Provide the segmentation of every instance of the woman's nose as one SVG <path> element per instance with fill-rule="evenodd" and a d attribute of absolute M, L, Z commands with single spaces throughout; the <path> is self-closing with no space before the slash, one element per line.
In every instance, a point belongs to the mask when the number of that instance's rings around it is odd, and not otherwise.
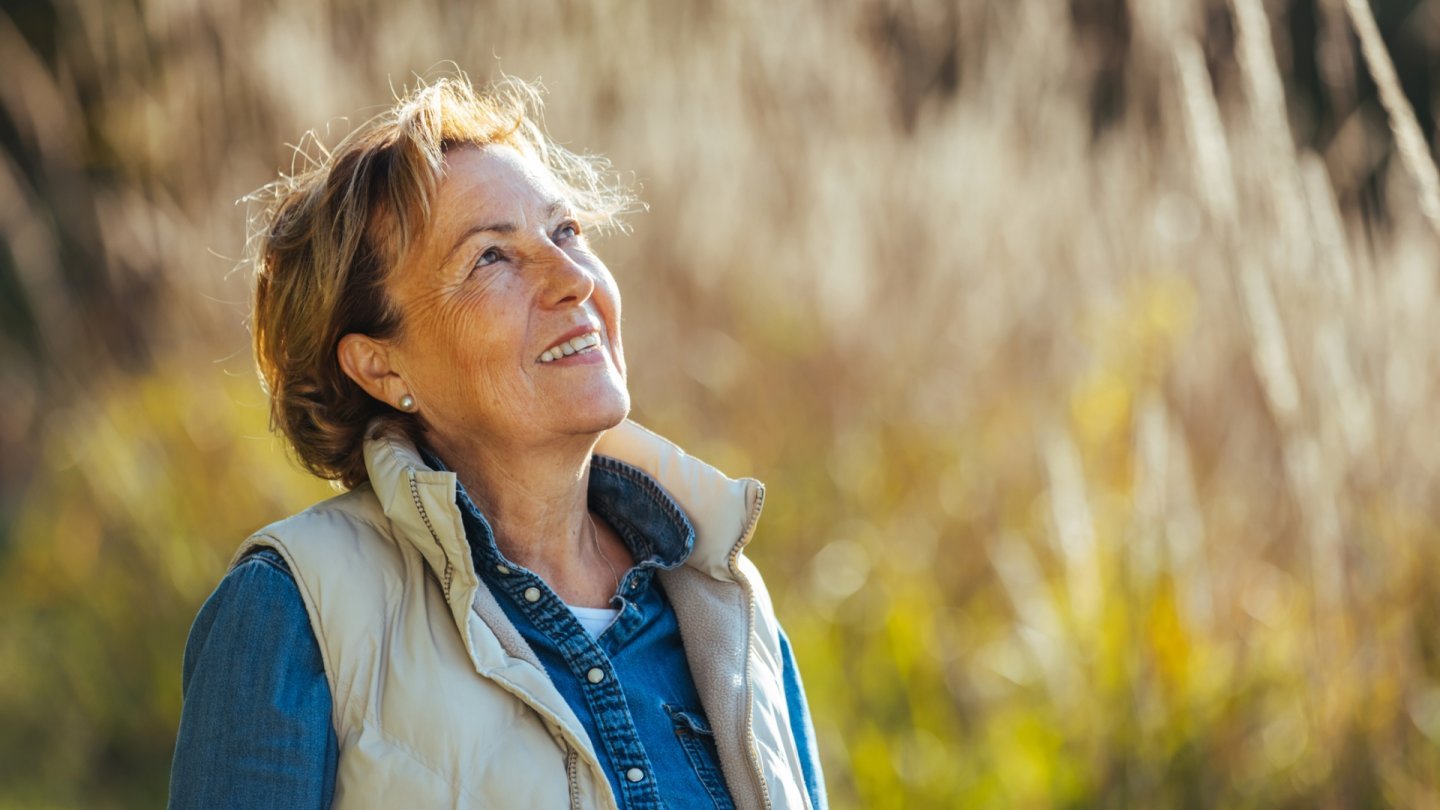
<path fill-rule="evenodd" d="M 591 272 L 558 246 L 552 244 L 545 250 L 546 255 L 541 259 L 544 282 L 544 299 L 548 306 L 583 303 L 591 296 L 595 288 L 595 281 Z"/>

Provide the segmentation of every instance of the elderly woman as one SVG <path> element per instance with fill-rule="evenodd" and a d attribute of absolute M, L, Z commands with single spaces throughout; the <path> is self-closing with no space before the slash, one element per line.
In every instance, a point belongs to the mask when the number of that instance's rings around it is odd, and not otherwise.
<path fill-rule="evenodd" d="M 252 244 L 257 279 L 253 328 L 257 361 L 271 398 L 272 415 L 305 467 L 349 490 L 252 535 L 195 621 L 184 659 L 184 705 L 171 781 L 171 807 L 578 808 L 822 807 L 826 802 L 799 674 L 759 573 L 743 553 L 759 517 L 764 488 L 754 479 L 732 479 L 626 419 L 629 409 L 619 290 L 586 234 L 611 224 L 630 201 L 597 161 L 559 149 L 539 128 L 536 93 L 515 81 L 478 93 L 461 77 L 421 88 L 345 140 L 307 173 L 278 182 Z"/>

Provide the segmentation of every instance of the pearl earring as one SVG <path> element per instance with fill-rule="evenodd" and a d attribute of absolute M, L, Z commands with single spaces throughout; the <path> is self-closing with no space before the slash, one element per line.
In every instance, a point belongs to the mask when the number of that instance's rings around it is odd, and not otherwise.
<path fill-rule="evenodd" d="M 408 394 L 403 394 L 398 403 L 399 409 L 406 412 L 412 412 L 415 408 L 415 401 L 412 395 Z"/>

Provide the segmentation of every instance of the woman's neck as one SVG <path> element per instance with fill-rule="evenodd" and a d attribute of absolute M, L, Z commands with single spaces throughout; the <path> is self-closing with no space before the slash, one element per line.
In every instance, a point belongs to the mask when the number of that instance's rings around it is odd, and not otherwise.
<path fill-rule="evenodd" d="M 487 441 L 467 447 L 441 443 L 443 457 L 491 526 L 497 545 L 506 558 L 540 575 L 568 604 L 606 606 L 617 584 L 615 572 L 627 570 L 633 562 L 621 541 L 598 520 L 592 525 L 588 507 L 590 460 L 599 436 L 575 437 L 544 447 L 508 448 Z"/>

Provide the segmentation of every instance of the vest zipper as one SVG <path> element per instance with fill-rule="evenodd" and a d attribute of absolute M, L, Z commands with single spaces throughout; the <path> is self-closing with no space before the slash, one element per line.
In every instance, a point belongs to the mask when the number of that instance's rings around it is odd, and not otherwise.
<path fill-rule="evenodd" d="M 737 564 L 740 552 L 754 532 L 764 500 L 764 485 L 757 482 L 758 487 L 757 498 L 740 537 L 731 550 L 728 561 L 731 573 L 741 585 L 746 599 L 746 644 L 744 669 L 746 749 L 750 759 L 753 773 L 757 779 L 764 807 L 769 808 L 773 806 L 763 768 L 760 762 L 757 745 L 753 730 L 754 710 L 754 685 L 751 664 L 751 649 L 755 620 L 755 603 L 752 588 L 748 579 L 740 571 Z"/>
<path fill-rule="evenodd" d="M 578 752 L 567 744 L 565 757 L 567 777 L 569 787 L 570 807 L 574 810 L 581 810 L 580 795 L 577 770 Z"/>
<path fill-rule="evenodd" d="M 418 487 L 414 468 L 407 468 L 408 481 L 414 503 L 426 527 L 445 560 L 445 568 L 443 574 L 443 591 L 448 604 L 450 598 L 451 584 L 453 569 L 452 563 L 432 524 L 418 492 Z"/>

